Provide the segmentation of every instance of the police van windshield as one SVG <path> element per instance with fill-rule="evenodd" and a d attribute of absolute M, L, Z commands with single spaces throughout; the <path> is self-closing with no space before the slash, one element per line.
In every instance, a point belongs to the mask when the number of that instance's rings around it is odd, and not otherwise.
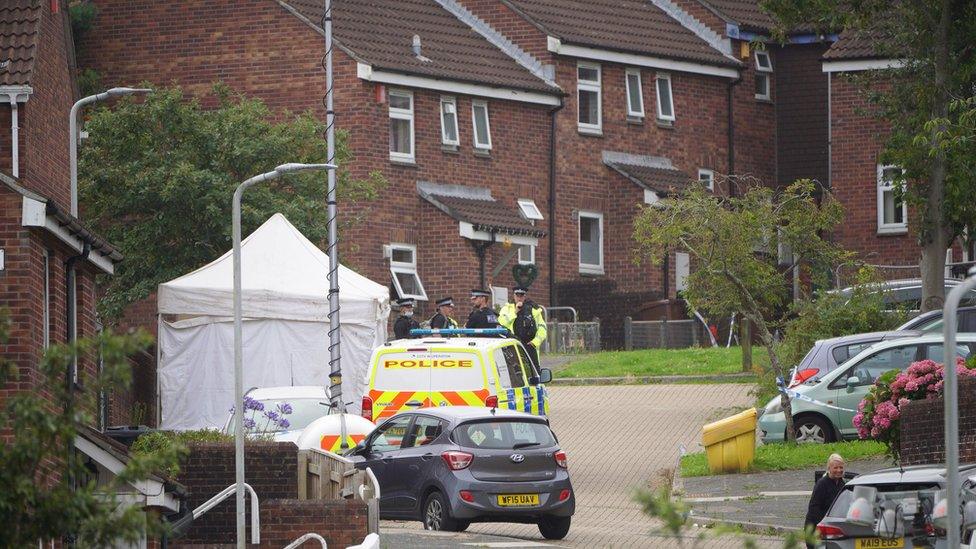
<path fill-rule="evenodd" d="M 422 391 L 442 391 L 476 390 L 483 387 L 484 379 L 481 359 L 476 353 L 464 352 L 397 352 L 380 355 L 375 371 L 374 386 L 376 390 Z"/>

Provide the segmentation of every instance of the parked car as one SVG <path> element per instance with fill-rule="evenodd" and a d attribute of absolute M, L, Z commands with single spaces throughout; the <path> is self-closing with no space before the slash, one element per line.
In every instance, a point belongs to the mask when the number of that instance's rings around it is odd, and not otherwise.
<path fill-rule="evenodd" d="M 346 454 L 361 469 L 370 468 L 376 476 L 380 487 L 380 514 L 383 519 L 421 520 L 426 530 L 464 531 L 471 522 L 507 522 L 536 523 L 545 539 L 562 539 L 567 535 L 575 509 L 575 498 L 567 467 L 567 459 L 545 417 L 510 410 L 462 406 L 446 406 L 399 413 L 382 423 L 362 442 Z"/>
<path fill-rule="evenodd" d="M 376 423 L 401 411 L 425 407 L 454 406 L 484 406 L 512 409 L 542 415 L 548 414 L 548 393 L 545 386 L 552 378 L 550 369 L 536 369 L 523 346 L 517 339 L 492 337 L 458 337 L 428 336 L 417 339 L 402 339 L 385 343 L 373 351 L 366 377 L 366 391 L 362 398 L 362 416 Z"/>
<path fill-rule="evenodd" d="M 882 373 L 892 370 L 905 370 L 913 362 L 928 359 L 941 363 L 943 359 L 943 339 L 941 335 L 926 335 L 920 337 L 895 339 L 878 343 L 862 351 L 838 368 L 822 377 L 816 382 L 797 386 L 792 390 L 817 402 L 809 402 L 796 398 L 791 399 L 794 427 L 798 442 L 824 443 L 856 438 L 858 433 L 852 423 L 858 405 Z M 759 425 L 764 443 L 784 441 L 785 437 L 785 415 L 782 410 L 780 396 L 775 396 L 760 413 Z M 965 358 L 976 350 L 976 334 L 961 334 L 957 335 L 957 356 Z"/>
<path fill-rule="evenodd" d="M 811 349 L 793 370 L 789 386 L 793 387 L 802 383 L 814 383 L 863 350 L 877 342 L 907 337 L 916 337 L 924 334 L 920 331 L 899 330 L 899 331 L 875 332 L 838 337 L 816 341 Z"/>
<path fill-rule="evenodd" d="M 897 309 L 915 311 L 920 310 L 922 290 L 922 279 L 902 279 L 885 281 L 881 283 L 872 285 L 872 289 L 877 286 L 877 291 L 884 291 L 883 300 L 887 309 Z M 961 283 L 961 279 L 945 278 L 944 285 L 946 295 L 953 288 Z M 976 290 L 969 292 L 962 301 L 960 305 L 976 305 Z M 853 294 L 855 287 L 849 287 L 832 291 L 848 298 Z"/>
<path fill-rule="evenodd" d="M 941 309 L 927 312 L 920 315 L 908 321 L 898 328 L 898 330 L 919 330 L 925 332 L 934 332 L 943 330 L 943 312 Z M 976 332 L 976 306 L 970 306 L 966 307 L 960 307 L 957 311 L 957 332 Z"/>
<path fill-rule="evenodd" d="M 245 411 L 245 418 L 253 417 L 256 425 L 248 431 L 250 437 L 269 436 L 276 441 L 296 442 L 305 427 L 317 419 L 329 414 L 330 399 L 328 391 L 324 386 L 279 386 L 281 387 L 252 388 L 245 393 L 245 398 L 249 397 L 262 404 L 265 410 L 277 411 L 279 405 L 289 404 L 292 413 L 281 416 L 288 421 L 284 428 L 278 423 L 266 419 L 260 410 L 251 414 Z M 234 412 L 229 412 L 223 431 L 228 434 L 234 434 Z"/>
<path fill-rule="evenodd" d="M 854 549 L 866 547 L 879 548 L 894 547 L 907 549 L 922 548 L 945 548 L 945 537 L 934 526 L 931 519 L 932 510 L 936 502 L 936 492 L 947 487 L 946 470 L 943 464 L 888 468 L 861 475 L 848 482 L 844 489 L 833 502 L 826 516 L 817 526 L 822 542 L 820 546 L 826 549 Z M 912 512 L 905 512 L 905 536 L 892 539 L 878 537 L 873 526 L 854 525 L 845 519 L 854 499 L 853 491 L 856 486 L 875 487 L 880 502 L 894 502 L 902 505 L 905 510 Z M 960 478 L 964 480 L 976 473 L 976 465 L 969 464 L 960 466 Z"/>

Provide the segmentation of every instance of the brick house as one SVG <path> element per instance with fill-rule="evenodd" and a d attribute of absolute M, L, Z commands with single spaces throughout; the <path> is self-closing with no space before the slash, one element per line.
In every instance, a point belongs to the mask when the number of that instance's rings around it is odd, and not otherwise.
<path fill-rule="evenodd" d="M 0 346 L 0 353 L 16 362 L 19 372 L 18 390 L 33 390 L 41 381 L 36 369 L 41 355 L 48 345 L 97 334 L 95 275 L 102 273 L 111 274 L 121 256 L 112 246 L 86 228 L 70 211 L 68 115 L 75 98 L 73 46 L 64 2 L 22 1 L 5 3 L 0 9 L 0 119 L 0 307 L 8 310 L 13 324 L 9 342 Z M 93 360 L 83 358 L 65 378 L 82 390 L 97 368 Z"/>

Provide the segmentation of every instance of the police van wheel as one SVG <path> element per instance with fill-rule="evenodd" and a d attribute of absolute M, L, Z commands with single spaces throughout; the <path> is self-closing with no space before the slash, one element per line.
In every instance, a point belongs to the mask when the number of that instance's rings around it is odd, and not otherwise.
<path fill-rule="evenodd" d="M 425 501 L 422 520 L 425 530 L 440 531 L 458 531 L 459 522 L 450 517 L 449 510 L 450 509 L 443 496 L 440 492 L 435 491 L 430 494 Z"/>
<path fill-rule="evenodd" d="M 571 517 L 544 516 L 538 523 L 538 528 L 545 539 L 558 540 L 565 538 L 569 531 L 571 523 Z"/>

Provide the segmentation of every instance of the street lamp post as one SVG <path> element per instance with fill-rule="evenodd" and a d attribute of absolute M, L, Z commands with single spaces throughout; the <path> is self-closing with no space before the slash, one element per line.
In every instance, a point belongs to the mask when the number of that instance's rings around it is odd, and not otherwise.
<path fill-rule="evenodd" d="M 234 344 L 235 386 L 235 463 L 237 548 L 243 549 L 245 541 L 244 472 L 243 385 L 242 346 L 242 291 L 241 268 L 241 203 L 243 192 L 248 188 L 258 183 L 273 180 L 287 173 L 311 170 L 334 170 L 336 166 L 332 164 L 313 164 L 287 163 L 277 166 L 274 170 L 248 179 L 239 185 L 234 193 L 232 211 L 233 267 Z"/>
<path fill-rule="evenodd" d="M 72 216 L 78 217 L 78 210 L 77 160 L 78 138 L 78 114 L 83 106 L 113 97 L 128 95 L 136 93 L 152 93 L 152 89 L 142 88 L 115 87 L 101 93 L 85 97 L 77 101 L 70 110 L 69 123 L 69 141 L 70 185 L 71 199 L 70 210 Z"/>

